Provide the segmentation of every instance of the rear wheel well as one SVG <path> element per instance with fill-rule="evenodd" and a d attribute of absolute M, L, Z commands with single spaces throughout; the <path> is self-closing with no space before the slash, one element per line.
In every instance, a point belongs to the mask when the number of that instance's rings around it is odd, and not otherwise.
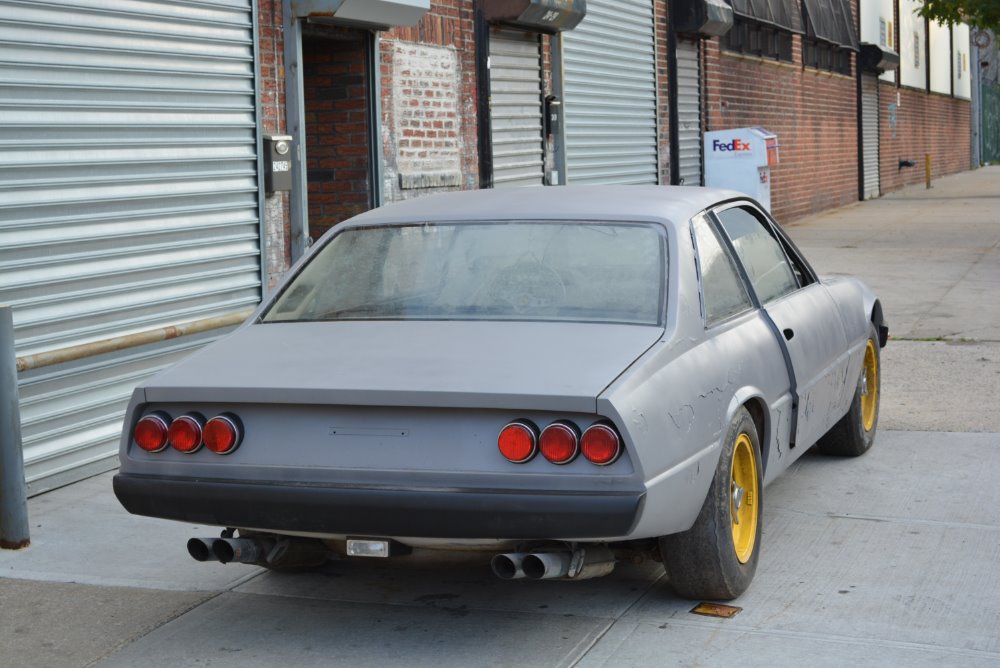
<path fill-rule="evenodd" d="M 885 347 L 888 336 L 888 330 L 885 324 L 884 315 L 880 301 L 875 299 L 870 316 L 871 322 L 875 327 L 878 334 L 879 346 Z"/>
<path fill-rule="evenodd" d="M 767 413 L 764 403 L 758 398 L 751 398 L 744 405 L 750 414 L 754 423 L 760 445 L 762 466 L 765 472 L 767 467 L 767 459 L 768 451 L 766 435 L 767 427 L 766 417 Z"/>

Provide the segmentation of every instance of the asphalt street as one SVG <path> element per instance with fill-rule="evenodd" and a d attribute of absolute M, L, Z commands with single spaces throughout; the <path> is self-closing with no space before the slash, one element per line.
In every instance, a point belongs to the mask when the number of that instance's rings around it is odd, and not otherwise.
<path fill-rule="evenodd" d="M 494 579 L 484 558 L 461 555 L 431 559 L 421 555 L 397 561 L 343 561 L 313 573 L 279 574 L 248 566 L 197 563 L 186 554 L 186 538 L 217 530 L 129 515 L 117 505 L 109 473 L 30 499 L 31 548 L 0 552 L 0 666 L 239 666 L 524 666 L 934 666 L 1000 666 L 1000 372 L 1000 167 L 989 167 L 936 180 L 931 190 L 916 187 L 796 222 L 786 229 L 822 274 L 851 273 L 868 282 L 882 298 L 893 336 L 884 352 L 880 431 L 873 450 L 857 460 L 807 454 L 765 492 L 761 562 L 755 581 L 730 619 L 693 615 L 691 602 L 674 597 L 657 563 L 624 564 L 609 577 L 581 582 L 510 582 Z"/>

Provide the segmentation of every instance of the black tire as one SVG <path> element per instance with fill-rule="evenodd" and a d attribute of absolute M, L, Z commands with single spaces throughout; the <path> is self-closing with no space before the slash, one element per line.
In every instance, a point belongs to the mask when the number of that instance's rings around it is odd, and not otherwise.
<path fill-rule="evenodd" d="M 873 444 L 877 429 L 880 398 L 880 351 L 877 329 L 871 324 L 862 369 L 849 412 L 842 418 L 817 442 L 816 447 L 819 452 L 829 455 L 849 457 L 860 456 L 869 450 Z"/>
<path fill-rule="evenodd" d="M 696 600 L 731 600 L 742 594 L 754 578 L 760 552 L 762 517 L 762 472 L 759 440 L 755 424 L 746 408 L 740 408 L 729 428 L 710 489 L 695 523 L 688 531 L 661 537 L 659 543 L 663 564 L 672 587 L 679 596 Z M 753 488 L 748 484 L 742 487 L 734 486 L 737 478 L 747 483 L 753 479 Z M 744 489 L 737 506 L 737 489 Z M 752 462 L 753 472 L 748 471 L 747 464 Z M 740 522 L 734 522 L 734 512 Z"/>

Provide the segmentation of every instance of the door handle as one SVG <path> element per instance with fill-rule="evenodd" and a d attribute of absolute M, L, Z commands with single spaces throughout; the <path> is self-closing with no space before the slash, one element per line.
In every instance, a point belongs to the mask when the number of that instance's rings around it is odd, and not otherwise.
<path fill-rule="evenodd" d="M 785 339 L 790 341 L 794 336 L 794 331 L 790 328 L 786 328 L 782 330 L 784 335 Z"/>

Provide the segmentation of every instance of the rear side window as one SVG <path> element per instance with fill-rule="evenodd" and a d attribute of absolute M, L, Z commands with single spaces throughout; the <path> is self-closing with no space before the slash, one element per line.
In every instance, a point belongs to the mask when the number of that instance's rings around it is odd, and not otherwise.
<path fill-rule="evenodd" d="M 706 324 L 710 326 L 751 308 L 751 302 L 730 255 L 723 247 L 713 227 L 703 214 L 692 220 L 700 267 Z"/>
<path fill-rule="evenodd" d="M 799 285 L 782 245 L 765 222 L 743 207 L 735 207 L 718 212 L 718 216 L 724 230 L 731 240 L 761 303 L 765 303 L 796 290 Z"/>

